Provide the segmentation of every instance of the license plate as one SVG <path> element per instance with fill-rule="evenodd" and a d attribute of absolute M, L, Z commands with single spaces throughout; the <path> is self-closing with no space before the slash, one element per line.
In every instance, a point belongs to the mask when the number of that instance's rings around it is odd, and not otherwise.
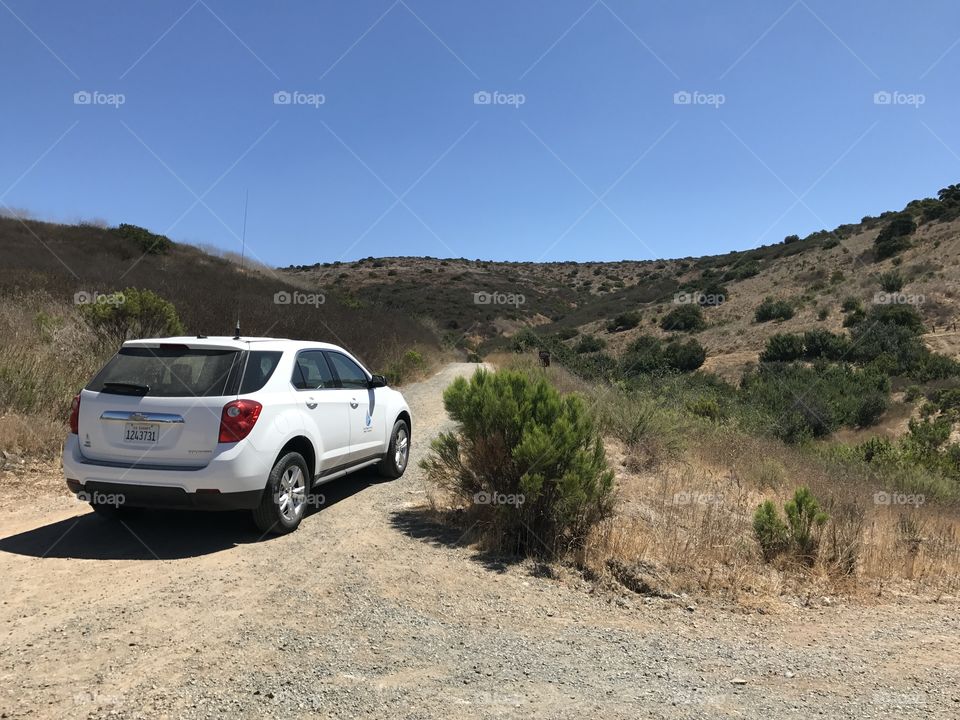
<path fill-rule="evenodd" d="M 132 443 L 157 443 L 159 425 L 156 424 L 145 423 L 125 423 L 124 434 L 124 441 Z"/>

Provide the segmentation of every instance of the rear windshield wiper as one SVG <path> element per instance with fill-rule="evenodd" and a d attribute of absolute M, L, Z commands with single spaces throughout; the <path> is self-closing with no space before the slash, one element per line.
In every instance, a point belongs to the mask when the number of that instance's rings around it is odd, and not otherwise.
<path fill-rule="evenodd" d="M 147 395 L 151 386 L 141 384 L 124 382 L 105 382 L 101 391 L 106 393 L 113 394 L 141 396 Z"/>

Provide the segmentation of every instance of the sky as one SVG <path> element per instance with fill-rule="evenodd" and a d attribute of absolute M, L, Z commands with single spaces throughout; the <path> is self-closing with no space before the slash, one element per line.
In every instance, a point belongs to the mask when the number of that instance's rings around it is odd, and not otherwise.
<path fill-rule="evenodd" d="M 261 262 L 280 266 L 381 256 L 420 255 L 526 261 L 606 261 L 696 256 L 757 247 L 891 210 L 960 180 L 960 3 L 949 0 L 838 2 L 831 0 L 654 1 L 616 0 L 373 0 L 265 3 L 192 0 L 157 2 L 0 0 L 0 212 L 27 211 L 39 220 L 130 222 L 179 240 L 240 252 L 247 192 L 246 253 Z"/>

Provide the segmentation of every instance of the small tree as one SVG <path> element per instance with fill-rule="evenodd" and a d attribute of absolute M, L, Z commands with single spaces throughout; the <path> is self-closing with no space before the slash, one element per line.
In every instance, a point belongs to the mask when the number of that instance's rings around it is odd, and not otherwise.
<path fill-rule="evenodd" d="M 819 503 L 807 487 L 800 487 L 795 492 L 793 497 L 784 504 L 786 523 L 781 517 L 772 501 L 767 500 L 758 507 L 754 515 L 753 524 L 754 533 L 765 559 L 770 560 L 785 552 L 789 551 L 808 564 L 813 564 L 817 555 L 820 531 L 829 518 L 820 508 Z"/>
<path fill-rule="evenodd" d="M 123 291 L 96 297 L 94 302 L 81 306 L 82 315 L 95 334 L 102 340 L 112 345 L 117 345 L 129 339 L 151 337 L 165 337 L 183 334 L 184 328 L 178 316 L 175 306 L 150 290 L 133 288 L 127 288 Z"/>
<path fill-rule="evenodd" d="M 771 500 L 766 500 L 755 511 L 753 519 L 753 530 L 765 559 L 769 561 L 786 551 L 788 544 L 788 530 L 786 525 L 780 517 L 775 505 Z"/>
<path fill-rule="evenodd" d="M 791 545 L 799 557 L 810 564 L 815 560 L 819 542 L 819 531 L 828 520 L 828 515 L 820 509 L 819 503 L 807 487 L 801 487 L 796 490 L 793 498 L 785 503 L 784 508 L 790 530 Z"/>

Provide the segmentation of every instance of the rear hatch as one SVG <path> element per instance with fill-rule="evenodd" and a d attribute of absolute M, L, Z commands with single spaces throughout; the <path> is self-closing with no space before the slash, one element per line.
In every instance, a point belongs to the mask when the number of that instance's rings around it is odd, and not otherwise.
<path fill-rule="evenodd" d="M 90 460 L 131 465 L 190 467 L 203 467 L 209 463 L 218 443 L 221 412 L 230 394 L 234 395 L 246 353 L 237 347 L 197 346 L 160 343 L 154 346 L 125 345 L 82 392 L 78 424 L 81 454 Z"/>

